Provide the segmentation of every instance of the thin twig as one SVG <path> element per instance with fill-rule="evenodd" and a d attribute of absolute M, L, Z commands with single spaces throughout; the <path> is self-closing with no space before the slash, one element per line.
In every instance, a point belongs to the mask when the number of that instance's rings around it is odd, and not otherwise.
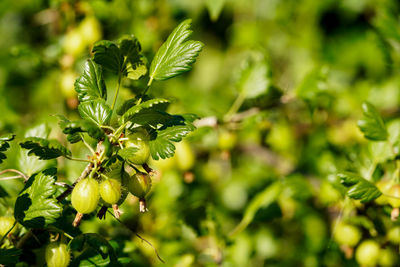
<path fill-rule="evenodd" d="M 18 175 L 16 176 L 2 177 L 0 177 L 1 182 L 2 181 L 6 180 L 10 180 L 14 179 L 23 178 L 22 176 Z"/>
<path fill-rule="evenodd" d="M 0 245 L 12 230 L 13 230 L 17 223 L 15 220 L 12 226 L 5 234 L 1 239 L 0 242 Z"/>
<path fill-rule="evenodd" d="M 151 246 L 153 249 L 158 259 L 163 263 L 165 263 L 165 262 L 160 256 L 157 250 L 152 244 L 152 243 L 142 237 L 132 229 L 126 224 L 120 220 L 121 219 L 116 218 L 114 214 L 108 210 L 106 211 L 111 214 L 119 223 L 123 225 L 133 233 L 140 239 L 144 242 Z"/>
<path fill-rule="evenodd" d="M 29 178 L 29 177 L 20 171 L 19 171 L 15 169 L 4 169 L 6 170 L 0 171 L 0 175 L 1 175 L 8 172 L 13 172 L 18 174 L 24 178 L 26 182 Z"/>

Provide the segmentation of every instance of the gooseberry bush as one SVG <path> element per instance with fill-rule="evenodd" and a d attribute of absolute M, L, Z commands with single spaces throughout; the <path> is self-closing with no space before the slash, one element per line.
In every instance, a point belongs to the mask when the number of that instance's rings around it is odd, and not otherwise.
<path fill-rule="evenodd" d="M 95 43 L 92 49 L 92 57 L 85 62 L 83 73 L 74 81 L 79 103 L 78 108 L 80 119 L 74 121 L 58 114 L 59 124 L 69 145 L 63 145 L 59 140 L 48 138 L 48 132 L 43 125 L 27 132 L 26 137 L 19 141 L 22 157 L 37 156 L 38 160 L 26 162 L 29 173 L 13 169 L 4 169 L 1 173 L 13 172 L 20 178 L 25 179 L 25 186 L 16 199 L 12 216 L 0 217 L 0 264 L 16 265 L 25 243 L 39 232 L 48 232 L 46 245 L 43 249 L 47 266 L 78 266 L 99 265 L 118 266 L 131 260 L 118 257 L 109 242 L 98 233 L 77 234 L 71 226 L 78 227 L 87 214 L 97 213 L 99 220 L 110 215 L 118 220 L 122 215 L 118 207 L 125 201 L 128 194 L 132 194 L 139 199 L 140 212 L 147 212 L 146 198 L 151 189 L 154 172 L 147 163 L 150 157 L 155 161 L 172 157 L 175 151 L 175 145 L 196 128 L 192 123 L 198 118 L 194 114 L 168 114 L 166 110 L 170 102 L 166 99 L 151 97 L 148 93 L 153 82 L 166 80 L 190 70 L 203 46 L 202 42 L 189 40 L 191 20 L 185 20 L 175 28 L 164 44 L 160 47 L 147 70 L 147 60 L 141 51 L 139 40 L 133 36 L 125 36 L 115 41 L 104 40 Z M 86 166 L 72 185 L 57 180 L 57 170 L 50 163 L 62 156 L 67 160 L 85 162 Z M 116 107 L 120 86 L 125 79 L 132 80 L 147 79 L 147 84 L 135 98 L 125 100 L 120 106 Z M 5 160 L 7 150 L 15 137 L 11 134 L 0 138 L 0 161 Z M 116 77 L 117 83 L 114 95 L 110 100 L 104 77 L 106 72 Z M 88 153 L 86 158 L 76 158 L 69 148 L 80 141 L 86 146 Z M 75 219 L 69 221 L 70 205 L 76 212 Z"/>

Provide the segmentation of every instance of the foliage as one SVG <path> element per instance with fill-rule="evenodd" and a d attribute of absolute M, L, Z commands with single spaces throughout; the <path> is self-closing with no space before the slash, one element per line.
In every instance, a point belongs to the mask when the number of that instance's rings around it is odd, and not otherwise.
<path fill-rule="evenodd" d="M 398 204 L 400 163 L 399 76 L 400 4 L 395 0 L 379 1 L 241 1 L 237 0 L 175 1 L 146 0 L 46 1 L 0 1 L 0 95 L 0 214 L 10 220 L 0 224 L 5 235 L 0 238 L 0 266 L 45 266 L 44 252 L 49 243 L 60 242 L 68 245 L 72 266 L 354 266 L 364 265 L 397 266 L 399 238 Z M 69 194 L 80 179 L 93 179 L 98 182 L 114 180 L 109 186 L 121 183 L 121 188 L 111 188 L 108 192 L 117 192 L 109 204 L 96 194 L 96 211 L 76 216 Z M 374 243 L 371 260 L 364 255 L 372 239 Z M 132 135 L 142 135 L 140 144 L 127 142 Z M 132 164 L 139 157 L 141 162 L 150 155 L 145 164 Z M 10 230 L 10 221 L 18 221 Z"/>

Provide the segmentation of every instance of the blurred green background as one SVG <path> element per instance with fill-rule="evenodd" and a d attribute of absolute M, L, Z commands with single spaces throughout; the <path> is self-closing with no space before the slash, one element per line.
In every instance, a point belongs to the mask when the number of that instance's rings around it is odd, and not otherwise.
<path fill-rule="evenodd" d="M 202 41 L 205 46 L 190 72 L 165 82 L 155 83 L 149 94 L 174 100 L 170 108 L 173 112 L 194 113 L 203 118 L 198 128 L 178 150 L 174 160 L 149 163 L 160 173 L 153 179 L 153 190 L 148 200 L 149 213 L 139 215 L 136 198 L 130 198 L 122 207 L 122 221 L 156 246 L 166 265 L 158 261 L 153 249 L 112 218 L 100 222 L 95 216 L 82 222 L 81 231 L 100 233 L 110 240 L 120 255 L 131 259 L 131 266 L 358 266 L 353 257 L 348 258 L 332 237 L 337 221 L 347 220 L 358 226 L 364 239 L 372 238 L 391 250 L 399 249 L 387 239 L 388 231 L 400 223 L 390 221 L 388 208 L 361 204 L 345 197 L 344 190 L 334 174 L 341 170 L 353 170 L 372 179 L 379 178 L 387 158 L 386 148 L 364 140 L 355 122 L 361 117 L 361 103 L 367 99 L 379 109 L 388 123 L 395 122 L 399 114 L 400 51 L 400 5 L 397 1 L 347 0 L 197 0 L 119 0 L 113 1 L 1 0 L 0 5 L 0 133 L 14 132 L 21 139 L 28 129 L 45 122 L 51 136 L 65 142 L 54 115 L 63 114 L 72 119 L 77 116 L 77 100 L 73 85 L 94 42 L 103 39 L 114 40 L 125 34 L 135 34 L 149 62 L 173 28 L 186 18 L 193 18 L 193 39 Z M 40 165 L 27 166 L 16 143 L 1 168 L 17 168 L 32 174 Z M 0 205 L 3 214 L 12 213 L 13 201 L 23 185 L 21 181 L 0 181 L 9 194 Z M 60 161 L 45 164 L 59 164 L 59 179 L 73 182 L 85 165 Z M 146 81 L 123 83 L 122 98 L 126 99 L 140 93 Z M 36 256 L 27 254 L 20 257 L 30 265 L 40 256 L 40 249 L 35 249 Z M 73 152 L 84 157 L 84 150 L 78 145 L 73 145 Z M 107 79 L 108 90 L 114 90 L 116 80 Z M 46 136 L 46 128 L 35 129 Z"/>

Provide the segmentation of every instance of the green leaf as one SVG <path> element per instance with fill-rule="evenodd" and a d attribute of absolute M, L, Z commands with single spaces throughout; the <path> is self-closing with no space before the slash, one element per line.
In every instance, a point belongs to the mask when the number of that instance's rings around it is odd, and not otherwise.
<path fill-rule="evenodd" d="M 68 121 L 67 119 L 63 118 L 59 123 L 60 126 L 63 131 L 63 133 L 67 134 L 67 140 L 72 143 L 75 143 L 82 140 L 81 139 L 80 133 L 88 133 L 88 135 L 95 139 L 100 140 L 101 140 L 105 138 L 105 134 L 97 125 L 90 121 L 86 120 L 72 121 Z M 62 116 L 58 117 L 62 118 Z"/>
<path fill-rule="evenodd" d="M 103 99 L 99 99 L 97 100 L 89 101 L 81 103 L 78 107 L 79 112 L 82 118 L 90 121 L 98 125 L 99 126 L 108 125 L 110 121 L 112 113 L 112 111 L 108 104 Z"/>
<path fill-rule="evenodd" d="M 343 173 L 339 173 L 338 176 L 341 180 L 341 182 L 344 186 L 348 187 L 347 195 L 351 198 L 356 199 L 361 201 L 361 203 L 365 203 L 373 200 L 377 198 L 382 194 L 375 185 L 356 174 L 348 172 Z"/>
<path fill-rule="evenodd" d="M 134 147 L 128 147 L 126 148 L 121 149 L 118 151 L 118 155 L 124 159 L 125 160 L 126 160 L 134 155 L 138 150 L 138 148 Z"/>
<path fill-rule="evenodd" d="M 378 141 L 383 141 L 387 139 L 388 133 L 385 125 L 381 117 L 375 107 L 371 104 L 365 101 L 362 106 L 364 117 L 363 119 L 358 121 L 358 126 L 363 133 L 365 137 L 371 140 Z"/>
<path fill-rule="evenodd" d="M 90 59 L 86 61 L 84 68 L 84 73 L 76 80 L 75 85 L 75 89 L 77 92 L 79 101 L 82 102 L 94 100 L 99 99 L 107 99 L 107 95 L 106 86 L 104 80 L 101 66 L 98 65 Z"/>
<path fill-rule="evenodd" d="M 62 207 L 55 198 L 55 194 L 57 189 L 54 183 L 56 179 L 55 175 L 57 170 L 54 168 L 52 169 L 48 169 L 30 177 L 21 193 L 19 195 L 15 203 L 14 214 L 15 218 L 19 223 L 28 228 L 42 228 L 50 224 L 55 222 L 57 218 L 61 216 L 62 211 Z"/>
<path fill-rule="evenodd" d="M 94 46 L 92 50 L 93 54 L 93 60 L 98 64 L 110 71 L 117 74 L 121 73 L 123 71 L 124 57 L 119 47 L 113 42 L 105 40 L 97 42 Z"/>
<path fill-rule="evenodd" d="M 19 143 L 21 147 L 29 150 L 28 155 L 34 155 L 38 156 L 42 160 L 46 160 L 56 158 L 62 156 L 70 156 L 71 152 L 66 148 L 60 144 L 57 140 L 40 138 L 41 137 L 29 137 L 24 139 Z"/>
<path fill-rule="evenodd" d="M 55 159 L 51 160 L 40 160 L 38 156 L 33 155 L 29 155 L 27 150 L 21 148 L 20 151 L 18 161 L 19 169 L 30 177 L 33 174 L 48 168 L 56 166 L 57 162 Z M 47 139 L 50 131 L 46 124 L 41 124 L 37 126 L 29 129 L 25 134 L 25 138 L 32 137 L 37 137 Z"/>
<path fill-rule="evenodd" d="M 123 69 L 123 74 L 129 78 L 135 80 L 139 79 L 142 76 L 147 73 L 146 61 L 145 57 L 141 54 L 141 46 L 139 42 L 136 37 L 132 36 L 125 36 L 119 40 L 119 46 L 122 53 L 125 59 Z"/>
<path fill-rule="evenodd" d="M 101 235 L 93 233 L 88 233 L 77 236 L 73 239 L 70 244 L 70 248 L 76 251 L 80 251 L 84 250 L 82 254 L 81 254 L 71 262 L 71 266 L 120 266 L 120 264 L 113 248 L 106 239 L 104 239 Z"/>
<path fill-rule="evenodd" d="M 12 134 L 8 134 L 0 137 L 0 164 L 2 163 L 5 158 L 6 160 L 6 156 L 3 152 L 7 151 L 10 146 L 9 143 L 9 141 L 12 141 L 15 137 L 16 136 Z"/>
<path fill-rule="evenodd" d="M 157 99 L 152 99 L 144 102 L 138 105 L 133 106 L 128 109 L 129 105 L 134 104 L 131 102 L 125 102 L 119 110 L 121 113 L 125 109 L 127 109 L 122 116 L 120 120 L 121 120 L 122 123 L 133 120 L 142 112 L 147 109 L 147 110 L 150 109 L 158 111 L 164 111 L 168 105 L 169 101 L 165 99 L 159 98 L 155 98 Z"/>
<path fill-rule="evenodd" d="M 272 203 L 278 198 L 282 191 L 282 186 L 279 182 L 275 182 L 264 190 L 256 195 L 251 201 L 247 208 L 246 206 L 243 218 L 236 228 L 232 231 L 231 236 L 236 235 L 245 229 L 253 220 L 258 210 L 264 207 L 268 207 Z"/>
<path fill-rule="evenodd" d="M 166 42 L 158 50 L 150 66 L 150 80 L 165 80 L 173 77 L 190 70 L 192 66 L 204 45 L 201 42 L 192 40 L 186 41 L 193 31 L 189 30 L 191 24 L 191 20 L 187 19 L 177 26 L 169 36 Z"/>
<path fill-rule="evenodd" d="M 2 264 L 6 266 L 12 266 L 18 263 L 20 255 L 22 254 L 22 249 L 12 248 L 8 249 L 4 248 L 0 248 L 0 264 Z"/>
<path fill-rule="evenodd" d="M 180 142 L 184 136 L 196 129 L 192 124 L 188 123 L 183 125 L 176 125 L 168 127 L 164 127 L 156 132 L 156 137 L 151 140 L 149 144 L 150 146 L 150 150 L 153 160 L 157 160 L 160 158 L 165 159 L 173 156 L 175 152 L 175 147 L 173 142 Z"/>
<path fill-rule="evenodd" d="M 238 84 L 239 91 L 242 93 L 245 98 L 253 98 L 265 93 L 269 87 L 270 81 L 268 75 L 268 71 L 267 64 L 263 58 L 261 54 L 256 58 L 251 58 L 246 61 L 242 67 L 240 74 L 240 78 Z"/>

